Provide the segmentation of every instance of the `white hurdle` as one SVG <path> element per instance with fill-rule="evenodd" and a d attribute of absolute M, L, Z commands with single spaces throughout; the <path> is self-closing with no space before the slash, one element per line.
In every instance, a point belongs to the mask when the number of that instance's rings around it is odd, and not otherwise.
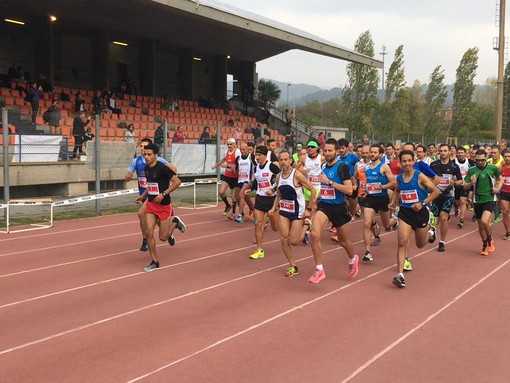
<path fill-rule="evenodd" d="M 194 209 L 194 210 L 207 208 L 214 207 L 218 207 L 219 203 L 219 184 L 222 182 L 217 180 L 217 178 L 204 178 L 200 179 L 196 179 L 192 182 L 185 183 L 181 184 L 181 187 L 193 186 L 193 207 L 178 207 L 181 209 Z M 208 184 L 216 184 L 215 191 L 215 204 L 197 204 L 197 185 L 205 185 Z"/>

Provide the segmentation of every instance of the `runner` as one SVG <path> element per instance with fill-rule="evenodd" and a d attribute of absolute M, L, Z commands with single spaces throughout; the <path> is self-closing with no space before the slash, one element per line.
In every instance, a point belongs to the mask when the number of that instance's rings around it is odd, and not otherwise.
<path fill-rule="evenodd" d="M 139 195 L 142 195 L 146 188 L 147 182 L 144 171 L 146 164 L 143 154 L 145 146 L 154 142 L 149 138 L 143 138 L 140 143 L 141 153 L 139 156 L 133 159 L 128 167 L 125 177 L 125 182 L 132 180 L 133 176 L 136 174 L 138 182 Z M 140 247 L 140 251 L 148 251 L 148 247 L 145 235 L 146 230 L 145 226 L 146 198 L 141 203 L 138 212 L 139 223 L 142 235 L 142 242 Z M 163 158 L 158 156 L 157 159 L 165 165 L 169 165 L 168 161 Z"/>
<path fill-rule="evenodd" d="M 252 259 L 259 259 L 264 258 L 264 251 L 262 247 L 262 243 L 265 219 L 268 212 L 273 207 L 276 196 L 276 190 L 275 179 L 280 170 L 277 165 L 267 160 L 268 148 L 264 146 L 257 146 L 255 154 L 257 165 L 253 179 L 257 181 L 257 189 L 254 208 L 255 216 L 255 237 L 257 248 L 249 257 Z M 272 230 L 277 232 L 278 228 L 278 222 L 279 214 L 277 210 L 269 218 Z M 249 191 L 244 192 L 249 194 Z"/>
<path fill-rule="evenodd" d="M 364 261 L 373 261 L 373 256 L 370 251 L 372 226 L 375 226 L 374 221 L 375 214 L 379 213 L 382 223 L 386 230 L 390 230 L 391 226 L 396 223 L 391 221 L 390 216 L 388 190 L 395 188 L 395 179 L 388 165 L 383 163 L 380 159 L 383 153 L 381 147 L 374 145 L 370 147 L 370 162 L 365 168 L 366 184 L 364 188 L 365 199 L 364 218 L 364 226 L 363 235 L 365 247 L 365 253 L 362 259 Z M 377 239 L 379 234 L 374 233 Z M 380 240 L 374 243 L 380 244 Z"/>
<path fill-rule="evenodd" d="M 463 182 L 460 168 L 456 165 L 455 161 L 450 159 L 452 152 L 451 147 L 446 144 L 439 144 L 439 159 L 431 163 L 430 167 L 439 177 L 439 182 L 437 186 L 441 193 L 432 203 L 431 208 L 434 217 L 439 218 L 439 233 L 440 239 L 437 250 L 439 252 L 445 252 L 446 238 L 450 213 L 454 198 L 454 186 L 461 186 Z"/>
<path fill-rule="evenodd" d="M 465 213 L 468 206 L 468 199 L 470 191 L 466 189 L 462 186 L 455 186 L 455 193 L 454 197 L 455 205 L 455 215 L 460 217 L 457 226 L 460 230 L 464 225 Z M 471 166 L 475 166 L 475 162 L 472 160 L 466 157 L 466 151 L 465 147 L 460 146 L 457 150 L 457 157 L 455 161 L 456 164 L 459 168 L 463 180 L 468 170 Z"/>
<path fill-rule="evenodd" d="M 157 257 L 155 240 L 154 235 L 155 225 L 159 224 L 159 237 L 161 241 L 168 241 L 172 247 L 173 232 L 176 227 L 184 234 L 186 227 L 180 218 L 176 216 L 169 220 L 172 214 L 172 209 L 170 193 L 179 187 L 181 182 L 176 173 L 177 171 L 174 165 L 166 166 L 157 160 L 159 149 L 155 144 L 149 144 L 145 146 L 143 154 L 146 162 L 145 173 L 147 184 L 145 191 L 134 200 L 138 203 L 142 201 L 147 197 L 145 219 L 146 235 L 151 261 L 151 263 L 143 270 L 149 272 L 159 268 L 159 262 Z"/>
<path fill-rule="evenodd" d="M 501 174 L 503 178 L 503 184 L 502 188 L 500 192 L 500 198 L 502 210 L 503 218 L 503 222 L 505 230 L 504 240 L 510 240 L 510 151 L 506 150 L 503 154 L 504 161 L 500 168 Z"/>
<path fill-rule="evenodd" d="M 349 150 L 349 146 L 352 150 L 352 144 L 347 139 L 343 138 L 338 140 L 338 144 L 339 160 L 347 164 L 351 178 L 351 182 L 353 186 L 353 192 L 347 195 L 346 196 L 346 202 L 348 206 L 349 212 L 353 220 L 356 213 L 357 205 L 357 183 L 355 177 L 355 164 L 361 160 Z"/>
<path fill-rule="evenodd" d="M 296 246 L 301 242 L 307 229 L 311 230 L 311 222 L 309 218 L 315 201 L 315 189 L 307 178 L 300 172 L 291 167 L 291 154 L 286 150 L 282 150 L 279 154 L 279 160 L 281 172 L 277 175 L 275 183 L 278 185 L 277 194 L 273 207 L 268 213 L 271 218 L 278 209 L 280 215 L 278 224 L 282 249 L 289 263 L 289 266 L 285 274 L 286 277 L 291 277 L 298 274 L 298 268 L 293 258 L 291 245 Z M 310 198 L 307 204 L 305 201 L 302 190 L 311 190 Z"/>
<path fill-rule="evenodd" d="M 438 196 L 440 192 L 430 179 L 419 171 L 413 168 L 415 155 L 413 151 L 404 149 L 399 154 L 400 162 L 403 169 L 403 173 L 397 176 L 396 188 L 390 204 L 390 209 L 395 208 L 397 204 L 397 200 L 400 200 L 400 207 L 398 215 L 399 223 L 398 228 L 397 267 L 398 273 L 393 279 L 393 285 L 401 288 L 406 287 L 405 279 L 403 274 L 404 268 L 404 264 L 410 244 L 411 232 L 415 231 L 415 240 L 417 248 L 423 248 L 427 243 L 433 243 L 436 238 L 434 226 L 428 226 L 429 218 L 429 210 L 426 206 Z"/>
<path fill-rule="evenodd" d="M 219 190 L 219 194 L 225 205 L 225 207 L 223 215 L 233 220 L 236 208 L 236 202 L 239 198 L 238 177 L 237 169 L 235 167 L 236 158 L 241 155 L 240 151 L 236 147 L 236 140 L 230 137 L 227 141 L 227 146 L 228 148 L 223 159 L 219 162 L 211 166 L 213 170 L 220 166 L 225 168 L 224 172 L 221 176 L 221 182 Z M 231 191 L 231 196 L 232 204 L 229 203 L 225 193 L 228 187 Z M 232 208 L 232 214 L 228 214 Z"/>
<path fill-rule="evenodd" d="M 465 183 L 464 186 L 467 190 L 473 185 L 473 196 L 474 210 L 478 225 L 479 233 L 483 243 L 480 254 L 487 257 L 491 252 L 495 251 L 495 248 L 491 233 L 491 216 L 496 206 L 496 195 L 502 187 L 503 183 L 503 179 L 500 175 L 500 171 L 495 165 L 486 163 L 486 152 L 482 149 L 478 149 L 475 154 L 475 159 L 476 166 L 469 169 L 464 179 Z"/>
<path fill-rule="evenodd" d="M 335 139 L 330 138 L 325 142 L 323 154 L 325 158 L 326 162 L 322 167 L 322 171 L 319 176 L 319 181 L 321 182 L 320 195 L 320 199 L 317 205 L 317 210 L 312 222 L 311 245 L 316 265 L 315 273 L 309 278 L 309 283 L 318 283 L 326 277 L 322 262 L 321 232 L 323 228 L 329 220 L 336 229 L 338 238 L 338 242 L 345 250 L 347 254 L 349 263 L 348 274 L 348 278 L 354 278 L 358 272 L 358 266 L 359 256 L 354 254 L 354 247 L 352 243 L 348 238 L 348 231 L 345 224 L 351 221 L 351 217 L 345 203 L 345 195 L 354 193 L 348 166 L 337 157 L 338 143 Z"/>
<path fill-rule="evenodd" d="M 235 222 L 240 223 L 244 222 L 244 205 L 247 204 L 250 212 L 248 216 L 250 220 L 253 215 L 254 206 L 251 200 L 249 192 L 246 195 L 246 191 L 251 191 L 251 186 L 250 181 L 253 174 L 253 169 L 256 164 L 253 162 L 250 148 L 246 143 L 242 142 L 239 147 L 241 155 L 236 158 L 235 166 L 238 171 L 238 188 L 240 189 L 239 196 L 239 213 L 235 219 Z"/>

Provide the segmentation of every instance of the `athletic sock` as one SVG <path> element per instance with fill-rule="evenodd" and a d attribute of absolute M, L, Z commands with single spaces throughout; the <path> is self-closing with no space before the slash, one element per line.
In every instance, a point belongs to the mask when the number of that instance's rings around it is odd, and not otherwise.
<path fill-rule="evenodd" d="M 226 199 L 226 195 L 225 197 L 221 197 L 222 201 L 224 202 L 226 206 L 230 206 L 230 205 L 227 198 Z"/>
<path fill-rule="evenodd" d="M 236 210 L 236 205 L 238 204 L 234 201 L 232 204 L 232 213 L 235 214 Z"/>
<path fill-rule="evenodd" d="M 323 269 L 323 265 L 321 264 L 317 264 L 316 266 L 316 270 L 322 271 Z"/>

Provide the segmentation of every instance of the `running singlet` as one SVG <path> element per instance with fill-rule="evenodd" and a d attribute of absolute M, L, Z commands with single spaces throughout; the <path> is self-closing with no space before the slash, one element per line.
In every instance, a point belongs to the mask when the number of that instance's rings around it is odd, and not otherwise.
<path fill-rule="evenodd" d="M 227 149 L 227 151 L 224 158 L 225 158 L 226 166 L 224 173 L 225 177 L 236 178 L 238 177 L 238 172 L 234 165 L 237 157 L 241 155 L 239 149 L 235 149 L 233 152 L 229 152 Z"/>
<path fill-rule="evenodd" d="M 431 163 L 430 167 L 439 177 L 439 182 L 437 185 L 437 187 L 441 192 L 443 196 L 454 197 L 454 188 L 451 184 L 452 179 L 459 180 L 463 177 L 462 176 L 460 170 L 457 166 L 454 160 L 452 160 L 445 164 L 442 163 L 441 160 L 437 160 Z"/>
<path fill-rule="evenodd" d="M 358 196 L 365 191 L 366 181 L 366 168 L 371 163 L 366 163 L 363 161 L 359 161 L 356 165 L 357 174 L 358 186 Z"/>
<path fill-rule="evenodd" d="M 155 197 L 161 193 L 169 187 L 170 181 L 175 174 L 169 167 L 160 162 L 156 162 L 156 163 L 153 167 L 145 166 L 145 172 L 147 179 L 148 200 L 153 201 Z M 168 194 L 164 196 L 160 203 L 162 205 L 169 205 L 171 201 L 170 195 Z"/>
<path fill-rule="evenodd" d="M 388 194 L 386 189 L 382 189 L 382 185 L 385 185 L 389 182 L 386 176 L 381 174 L 381 168 L 384 163 L 380 161 L 374 168 L 371 168 L 370 164 L 365 168 L 366 182 L 366 194 L 370 196 L 384 196 Z"/>
<path fill-rule="evenodd" d="M 311 159 L 307 154 L 306 158 L 304 168 L 309 169 L 307 176 L 308 179 L 317 192 L 316 194 L 318 194 L 321 185 L 318 179 L 319 175 L 321 172 L 321 167 L 322 163 L 321 162 L 322 158 L 319 153 L 315 158 Z M 305 187 L 304 193 L 305 199 L 309 200 L 310 195 L 311 193 Z"/>
<path fill-rule="evenodd" d="M 350 175 L 349 169 L 346 163 L 339 160 L 337 160 L 334 164 L 330 166 L 325 162 L 322 166 L 322 172 L 332 181 L 343 185 L 344 180 L 350 180 L 351 176 Z M 320 200 L 322 203 L 333 204 L 340 204 L 344 202 L 345 198 L 345 194 L 337 190 L 333 187 L 326 184 L 321 183 L 320 192 Z"/>
<path fill-rule="evenodd" d="M 251 156 L 248 154 L 245 159 L 241 156 L 238 157 L 236 161 L 237 161 L 238 177 L 238 183 L 240 183 L 249 182 L 251 178 L 252 172 L 252 163 Z"/>
<path fill-rule="evenodd" d="M 350 152 L 349 152 L 344 156 L 338 156 L 338 159 L 342 162 L 346 163 L 348 167 L 351 178 L 354 174 L 354 166 L 357 162 L 361 161 L 360 160 L 357 156 Z"/>
<path fill-rule="evenodd" d="M 506 193 L 510 193 L 510 167 L 508 167 L 503 164 L 500 169 L 501 173 L 501 177 L 502 176 L 504 180 L 503 185 L 501 191 Z"/>
<path fill-rule="evenodd" d="M 402 174 L 400 174 L 396 177 L 397 181 L 400 191 L 400 203 L 401 207 L 410 208 L 414 203 L 421 202 L 428 196 L 428 192 L 424 189 L 419 186 L 418 179 L 418 175 L 421 173 L 415 169 L 411 178 L 408 182 L 404 182 Z"/>
<path fill-rule="evenodd" d="M 295 187 L 294 181 L 295 169 L 293 169 L 287 178 L 283 178 L 283 173 L 280 173 L 280 176 L 278 185 L 278 189 L 280 193 L 279 210 L 281 215 L 290 219 L 298 219 L 302 217 L 305 209 L 305 201 L 302 187 Z"/>
<path fill-rule="evenodd" d="M 256 194 L 260 196 L 267 197 L 275 196 L 274 185 L 275 176 L 279 171 L 278 167 L 274 164 L 268 161 L 267 160 L 262 169 L 260 165 L 257 166 L 255 174 L 255 178 L 257 182 L 257 189 Z M 271 191 L 271 193 L 266 193 L 266 191 Z M 277 170 L 274 172 L 270 169 Z"/>
<path fill-rule="evenodd" d="M 477 176 L 476 180 L 473 184 L 474 195 L 473 196 L 473 203 L 481 203 L 495 201 L 497 197 L 493 193 L 493 189 L 495 185 L 495 180 L 500 176 L 500 172 L 498 168 L 494 165 L 490 164 L 486 164 L 484 168 L 480 169 L 476 166 L 470 168 L 464 179 L 465 182 L 471 182 L 471 175 L 476 175 Z"/>
<path fill-rule="evenodd" d="M 460 162 L 458 158 L 455 159 L 455 164 L 459 167 L 462 178 L 464 178 L 469 168 L 475 165 L 475 164 L 470 162 L 469 159 L 465 158 L 464 161 L 465 162 Z"/>
<path fill-rule="evenodd" d="M 144 192 L 147 186 L 147 180 L 145 176 L 145 169 L 146 163 L 142 155 L 140 155 L 131 161 L 130 166 L 129 164 L 128 170 L 131 174 L 136 172 L 138 182 L 139 192 L 140 196 Z M 165 165 L 168 165 L 168 161 L 163 158 L 158 156 L 157 160 Z"/>

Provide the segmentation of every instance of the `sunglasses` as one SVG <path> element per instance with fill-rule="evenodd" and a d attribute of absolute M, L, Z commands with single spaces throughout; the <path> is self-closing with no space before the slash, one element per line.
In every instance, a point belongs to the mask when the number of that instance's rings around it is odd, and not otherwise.
<path fill-rule="evenodd" d="M 318 148 L 315 146 L 307 146 L 307 148 Z"/>

